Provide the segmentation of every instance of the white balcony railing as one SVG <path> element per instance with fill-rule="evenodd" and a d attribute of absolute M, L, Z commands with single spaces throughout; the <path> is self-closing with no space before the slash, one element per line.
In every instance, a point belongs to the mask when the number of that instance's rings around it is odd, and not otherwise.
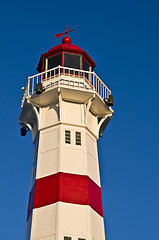
<path fill-rule="evenodd" d="M 35 94 L 35 86 L 36 84 L 41 82 L 43 85 L 45 89 L 50 88 L 51 88 L 56 85 L 61 85 L 76 88 L 80 88 L 89 90 L 93 90 L 95 91 L 104 99 L 111 95 L 111 91 L 109 89 L 96 74 L 95 72 L 92 72 L 76 69 L 59 66 L 52 69 L 50 69 L 46 71 L 32 76 L 28 78 L 25 88 L 23 90 L 22 100 L 22 104 L 21 107 L 23 107 L 26 98 L 31 95 Z"/>

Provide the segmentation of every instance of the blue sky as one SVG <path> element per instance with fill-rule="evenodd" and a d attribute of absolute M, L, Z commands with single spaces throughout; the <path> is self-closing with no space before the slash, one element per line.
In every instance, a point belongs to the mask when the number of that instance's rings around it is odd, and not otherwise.
<path fill-rule="evenodd" d="M 55 34 L 64 31 L 66 24 L 70 29 L 75 28 L 74 32 L 70 33 L 72 43 L 77 45 L 87 52 L 97 64 L 95 71 L 112 91 L 114 98 L 114 117 L 109 124 L 102 138 L 98 141 L 100 162 L 104 214 L 107 240 L 159 240 L 159 129 L 158 125 L 159 113 L 159 102 L 158 98 L 159 84 L 159 2 L 154 0 L 114 1 L 82 1 L 78 2 L 72 1 L 30 1 L 25 2 L 19 1 L 6 1 L 1 3 L 0 16 L 0 27 L 1 31 L 0 46 L 0 73 L 1 89 L 0 100 L 1 118 L 0 131 L 1 135 L 0 142 L 1 149 L 0 154 L 0 185 L 1 193 L 0 202 L 1 206 L 0 231 L 1 239 L 9 240 L 14 239 L 19 240 L 24 239 L 29 189 L 30 185 L 33 154 L 33 146 L 30 132 L 26 137 L 21 137 L 19 133 L 18 117 L 20 112 L 21 97 L 22 93 L 21 87 L 25 85 L 28 76 L 35 74 L 40 55 L 62 41 L 59 39 L 55 40 Z"/>

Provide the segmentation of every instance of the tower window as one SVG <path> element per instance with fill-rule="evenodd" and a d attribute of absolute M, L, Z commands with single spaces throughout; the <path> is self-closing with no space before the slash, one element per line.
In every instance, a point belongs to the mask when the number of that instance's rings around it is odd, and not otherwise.
<path fill-rule="evenodd" d="M 65 143 L 70 144 L 71 144 L 71 132 L 69 130 L 65 130 Z M 67 240 L 67 239 L 66 238 L 66 240 Z"/>
<path fill-rule="evenodd" d="M 66 236 L 64 236 L 64 240 L 71 240 L 73 238 Z"/>
<path fill-rule="evenodd" d="M 76 141 L 76 145 L 81 145 L 81 132 L 76 132 L 75 135 Z"/>
<path fill-rule="evenodd" d="M 78 238 L 78 240 L 87 240 L 83 238 L 82 238 Z"/>

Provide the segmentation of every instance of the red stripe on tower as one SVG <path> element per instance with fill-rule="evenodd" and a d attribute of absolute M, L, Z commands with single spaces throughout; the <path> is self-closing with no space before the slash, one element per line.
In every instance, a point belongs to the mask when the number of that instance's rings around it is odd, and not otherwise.
<path fill-rule="evenodd" d="M 59 172 L 55 174 L 45 177 L 38 179 L 36 179 L 35 184 L 35 193 L 34 190 L 34 186 L 32 189 L 29 200 L 28 212 L 27 221 L 32 213 L 32 209 L 43 207 L 60 201 L 62 202 L 83 205 L 88 205 L 101 216 L 103 217 L 101 190 L 101 188 L 91 179 L 85 175 L 81 175 L 71 174 Z"/>

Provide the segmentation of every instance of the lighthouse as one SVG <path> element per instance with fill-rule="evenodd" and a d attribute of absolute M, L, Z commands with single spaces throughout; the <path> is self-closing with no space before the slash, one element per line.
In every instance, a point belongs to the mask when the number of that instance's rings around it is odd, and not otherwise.
<path fill-rule="evenodd" d="M 71 38 L 67 36 L 69 32 L 66 28 L 66 36 L 62 38 L 62 43 L 53 47 L 47 52 L 41 55 L 37 68 L 39 73 L 28 78 L 26 85 L 23 89 L 20 117 L 19 116 L 21 135 L 25 136 L 28 130 L 32 132 L 32 138 L 34 146 L 34 153 L 27 216 L 25 240 L 105 240 L 104 224 L 103 215 L 100 176 L 98 157 L 97 141 L 104 131 L 113 113 L 112 107 L 113 103 L 113 98 L 110 90 L 94 71 L 95 63 L 86 51 L 82 50 L 79 46 L 72 44 Z M 56 35 L 60 38 L 63 34 L 61 33 Z"/>

